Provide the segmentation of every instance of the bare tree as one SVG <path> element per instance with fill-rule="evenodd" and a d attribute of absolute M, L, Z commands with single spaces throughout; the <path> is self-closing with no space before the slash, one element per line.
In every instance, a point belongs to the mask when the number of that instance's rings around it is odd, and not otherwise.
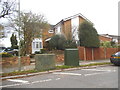
<path fill-rule="evenodd" d="M 5 36 L 4 35 L 3 29 L 4 29 L 3 25 L 0 24 L 0 39 Z"/>
<path fill-rule="evenodd" d="M 14 12 L 16 8 L 15 9 L 16 3 L 16 1 L 10 0 L 0 0 L 0 18 L 5 18 L 5 17 L 10 15 L 14 13 L 12 12 Z"/>
<path fill-rule="evenodd" d="M 31 46 L 33 38 L 37 37 L 41 38 L 40 37 L 42 34 L 42 30 L 49 28 L 49 25 L 45 19 L 43 15 L 39 14 L 40 15 L 36 14 L 31 13 L 33 12 L 24 13 L 26 12 L 21 12 L 20 18 L 21 22 L 21 26 L 20 24 L 21 28 L 21 32 L 20 30 L 22 37 L 23 35 L 23 45 L 22 49 L 23 47 L 22 53 L 23 51 L 23 55 L 28 54 L 32 53 L 31 52 Z M 19 26 L 19 22 L 18 17 L 16 20 L 15 18 L 15 23 L 14 24 L 18 26 Z M 17 27 L 16 30 L 18 30 Z"/>
<path fill-rule="evenodd" d="M 72 29 L 72 39 L 74 42 L 77 38 L 78 34 L 78 27 L 77 26 L 73 26 Z"/>

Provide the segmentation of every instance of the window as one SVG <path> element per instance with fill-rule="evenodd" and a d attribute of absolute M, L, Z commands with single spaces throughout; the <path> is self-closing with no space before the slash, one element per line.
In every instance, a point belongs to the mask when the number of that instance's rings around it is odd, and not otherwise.
<path fill-rule="evenodd" d="M 32 43 L 32 48 L 34 49 L 38 49 L 42 48 L 42 42 L 41 41 L 37 41 Z"/>
<path fill-rule="evenodd" d="M 33 42 L 33 48 L 35 48 L 35 42 Z"/>
<path fill-rule="evenodd" d="M 39 44 L 40 43 L 36 42 L 36 48 L 39 48 Z"/>
<path fill-rule="evenodd" d="M 40 42 L 40 48 L 42 48 L 42 42 Z"/>

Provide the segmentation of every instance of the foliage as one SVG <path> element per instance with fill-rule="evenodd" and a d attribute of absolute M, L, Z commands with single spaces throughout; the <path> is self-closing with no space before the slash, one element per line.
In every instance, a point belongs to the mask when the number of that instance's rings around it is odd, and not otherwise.
<path fill-rule="evenodd" d="M 117 47 L 117 46 L 114 41 L 103 41 L 105 42 L 101 42 L 101 47 L 109 48 L 113 47 L 111 48 Z"/>
<path fill-rule="evenodd" d="M 101 42 L 101 46 L 106 48 L 110 48 L 111 47 L 111 43 L 108 41 L 103 41 L 105 42 Z"/>
<path fill-rule="evenodd" d="M 86 21 L 82 23 L 79 27 L 79 36 L 80 44 L 81 46 L 90 47 L 99 47 L 100 45 L 100 41 L 98 37 L 97 31 L 96 30 L 91 23 L 90 23 Z"/>
<path fill-rule="evenodd" d="M 82 67 L 90 66 L 103 65 L 107 65 L 112 63 L 110 62 L 103 62 L 99 63 L 92 63 L 84 65 L 79 65 Z"/>
<path fill-rule="evenodd" d="M 35 54 L 41 54 L 41 52 L 39 51 L 35 51 Z"/>
<path fill-rule="evenodd" d="M 110 42 L 112 47 L 117 47 L 117 43 L 116 45 L 115 41 L 112 41 Z"/>
<path fill-rule="evenodd" d="M 59 34 L 52 36 L 50 42 L 49 40 L 49 45 L 52 49 L 56 49 L 60 50 L 64 49 L 64 44 L 66 40 L 64 36 L 65 35 Z"/>
<path fill-rule="evenodd" d="M 64 45 L 65 48 L 77 48 L 76 42 L 74 42 L 71 40 L 66 40 L 65 44 Z"/>
<path fill-rule="evenodd" d="M 41 54 L 46 53 L 46 49 L 42 48 L 44 49 L 40 49 L 40 51 L 35 51 L 35 54 Z"/>
<path fill-rule="evenodd" d="M 14 49 L 18 49 L 18 47 L 17 43 L 18 43 L 16 35 L 13 34 L 15 33 L 13 33 L 10 39 L 11 43 L 11 47 Z"/>
<path fill-rule="evenodd" d="M 42 54 L 47 52 L 48 51 L 44 48 L 39 50 L 41 51 L 41 55 Z"/>
<path fill-rule="evenodd" d="M 2 57 L 12 57 L 13 55 L 9 53 L 3 52 L 5 53 L 1 53 L 0 55 L 2 55 Z"/>

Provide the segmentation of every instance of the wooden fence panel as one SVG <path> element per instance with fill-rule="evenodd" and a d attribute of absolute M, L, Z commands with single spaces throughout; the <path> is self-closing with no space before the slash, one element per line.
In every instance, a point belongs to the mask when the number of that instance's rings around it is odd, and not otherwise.
<path fill-rule="evenodd" d="M 99 47 L 101 48 L 93 48 L 93 52 L 92 53 L 92 48 L 78 47 L 79 51 L 79 54 L 80 60 L 98 60 L 105 59 L 109 59 L 111 55 L 120 50 L 117 49 L 119 48 L 105 48 L 107 49 L 103 48 Z"/>
<path fill-rule="evenodd" d="M 79 59 L 81 60 L 85 60 L 84 57 L 84 47 L 78 47 L 79 53 Z"/>

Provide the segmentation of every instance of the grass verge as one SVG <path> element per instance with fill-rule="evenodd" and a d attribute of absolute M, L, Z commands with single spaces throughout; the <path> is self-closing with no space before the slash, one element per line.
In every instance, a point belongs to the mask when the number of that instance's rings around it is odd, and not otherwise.
<path fill-rule="evenodd" d="M 22 75 L 22 74 L 37 73 L 37 72 L 43 72 L 43 71 L 37 71 L 37 70 L 27 70 L 27 71 L 14 71 L 14 72 L 10 72 L 10 73 L 2 73 L 2 74 L 0 74 L 0 76 L 2 76 L 2 77 L 6 77 L 6 76 L 15 76 L 15 75 Z M 76 67 L 96 66 L 96 65 L 107 65 L 107 64 L 112 64 L 110 62 L 103 62 L 103 63 L 91 63 L 91 64 L 87 64 L 87 65 L 81 65 Z M 68 69 L 68 68 L 75 68 L 76 66 L 66 66 L 66 65 L 62 65 L 62 66 L 56 66 L 56 68 L 54 70 L 58 70 L 58 69 Z M 53 69 L 52 69 L 53 70 Z"/>

